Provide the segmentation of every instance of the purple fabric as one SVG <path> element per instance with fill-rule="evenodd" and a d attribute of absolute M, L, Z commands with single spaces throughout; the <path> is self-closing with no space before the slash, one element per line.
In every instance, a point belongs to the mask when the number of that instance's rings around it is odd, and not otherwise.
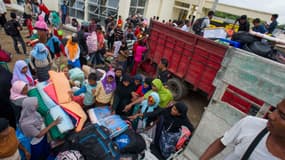
<path fill-rule="evenodd" d="M 112 70 L 108 71 L 105 77 L 102 81 L 103 86 L 106 93 L 107 94 L 109 94 L 115 90 L 116 88 L 115 74 L 114 71 L 110 71 Z M 107 80 L 107 79 L 110 75 L 111 76 L 113 77 L 113 80 L 110 84 Z"/>
<path fill-rule="evenodd" d="M 23 60 L 18 60 L 15 64 L 13 72 L 12 85 L 15 81 L 20 80 L 26 82 L 27 84 L 31 84 L 30 83 L 26 77 L 27 74 L 28 78 L 29 76 L 32 80 L 32 76 L 30 72 L 29 67 L 26 73 L 26 75 L 25 74 L 21 73 L 21 70 L 25 67 L 27 66 L 28 67 L 27 63 Z"/>

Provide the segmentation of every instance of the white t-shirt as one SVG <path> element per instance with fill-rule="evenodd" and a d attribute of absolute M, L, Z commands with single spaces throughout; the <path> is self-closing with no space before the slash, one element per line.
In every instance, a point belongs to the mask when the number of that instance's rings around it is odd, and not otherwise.
<path fill-rule="evenodd" d="M 203 30 L 208 27 L 210 26 L 210 20 L 208 16 L 206 16 L 206 18 L 205 16 L 201 25 L 202 30 Z"/>
<path fill-rule="evenodd" d="M 255 117 L 249 116 L 247 116 L 234 125 L 231 129 L 226 132 L 221 140 L 221 141 L 225 146 L 232 145 L 234 146 L 234 151 L 228 155 L 225 159 L 226 160 L 236 160 L 241 159 L 244 154 L 249 146 L 258 134 L 265 128 L 267 124 L 267 120 Z M 279 160 L 278 158 L 273 156 L 268 150 L 266 146 L 266 141 L 268 137 L 269 133 L 267 133 L 262 139 L 256 147 L 249 158 L 249 160 Z"/>
<path fill-rule="evenodd" d="M 189 27 L 188 28 L 186 24 L 182 26 L 181 30 L 187 32 L 189 32 L 190 28 Z"/>

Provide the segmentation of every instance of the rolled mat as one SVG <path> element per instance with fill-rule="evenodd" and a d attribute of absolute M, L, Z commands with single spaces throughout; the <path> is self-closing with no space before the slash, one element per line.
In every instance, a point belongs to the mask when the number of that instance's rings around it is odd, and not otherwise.
<path fill-rule="evenodd" d="M 72 101 L 69 103 L 60 104 L 60 105 L 63 109 L 68 111 L 77 116 L 78 120 L 77 119 L 76 127 L 75 131 L 77 132 L 81 131 L 83 127 L 86 120 L 87 120 L 87 116 L 80 105 L 75 102 Z"/>
<path fill-rule="evenodd" d="M 64 138 L 64 136 L 59 130 L 56 126 L 54 127 L 52 127 L 49 131 L 50 135 L 52 139 L 59 139 Z M 54 120 L 53 119 L 51 115 L 52 114 L 47 114 L 44 118 L 44 119 L 46 126 L 50 125 Z"/>
<path fill-rule="evenodd" d="M 37 88 L 32 88 L 34 89 L 29 90 L 28 95 L 30 97 L 37 97 L 38 101 L 38 106 L 37 111 L 44 117 L 48 114 L 49 110 L 49 109 L 45 104 L 41 96 L 40 95 L 39 90 L 38 92 Z"/>

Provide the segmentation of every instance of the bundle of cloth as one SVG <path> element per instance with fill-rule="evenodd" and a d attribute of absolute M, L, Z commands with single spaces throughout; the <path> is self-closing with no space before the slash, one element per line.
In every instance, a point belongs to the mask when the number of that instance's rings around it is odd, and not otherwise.
<path fill-rule="evenodd" d="M 55 103 L 43 90 L 46 85 L 48 85 L 48 82 L 42 82 L 37 84 L 35 88 L 31 89 L 28 94 L 31 97 L 37 97 L 38 99 L 38 111 L 44 119 L 46 125 L 48 125 L 55 121 L 58 116 L 62 117 L 62 122 L 55 127 L 52 128 L 49 133 L 52 139 L 59 139 L 64 137 L 64 134 L 70 130 L 74 129 L 74 126 L 72 122 L 70 117 L 62 110 L 60 106 Z"/>

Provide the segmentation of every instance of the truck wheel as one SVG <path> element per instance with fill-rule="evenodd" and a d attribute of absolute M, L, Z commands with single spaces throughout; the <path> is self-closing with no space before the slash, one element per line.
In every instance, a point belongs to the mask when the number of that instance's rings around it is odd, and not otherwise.
<path fill-rule="evenodd" d="M 175 100 L 180 100 L 186 93 L 186 89 L 184 88 L 186 88 L 181 80 L 180 80 L 176 78 L 171 78 L 173 79 L 169 79 L 167 82 L 167 85 L 169 89 L 172 93 Z"/>

